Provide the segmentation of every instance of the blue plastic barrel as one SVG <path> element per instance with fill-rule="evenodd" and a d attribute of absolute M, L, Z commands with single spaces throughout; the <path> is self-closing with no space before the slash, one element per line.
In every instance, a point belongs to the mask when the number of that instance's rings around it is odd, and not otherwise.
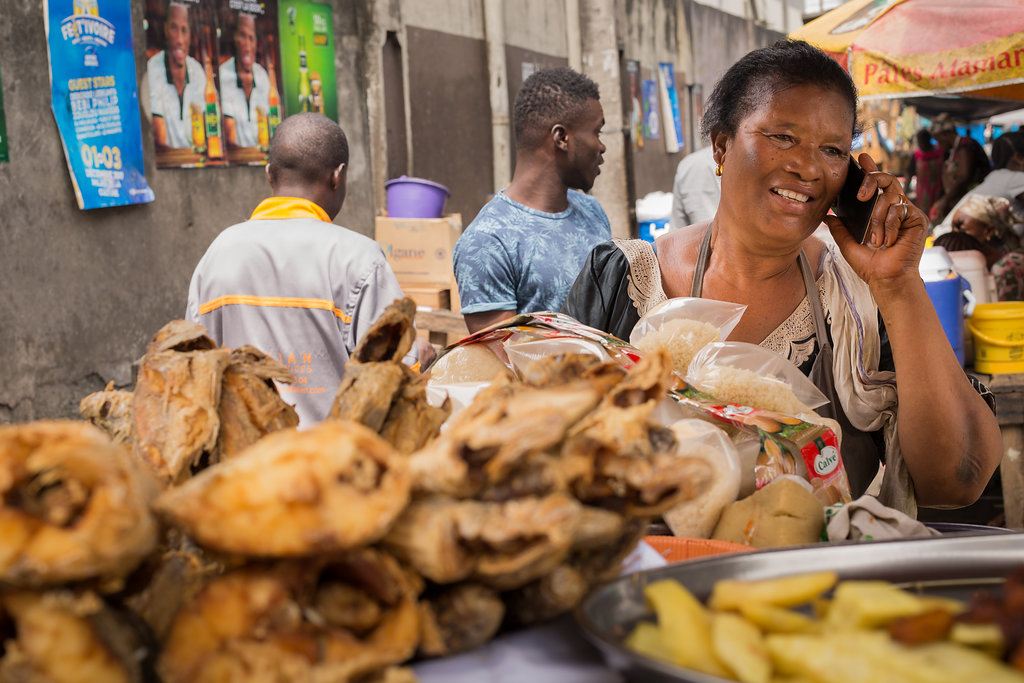
<path fill-rule="evenodd" d="M 653 243 L 656 238 L 669 231 L 669 219 L 666 218 L 657 220 L 638 222 L 638 235 L 640 238 Z"/>
<path fill-rule="evenodd" d="M 965 299 L 964 292 L 970 289 L 969 281 L 959 276 L 955 276 L 941 280 L 925 282 L 927 292 L 939 317 L 943 329 L 961 365 L 965 364 L 964 331 L 964 321 Z"/>

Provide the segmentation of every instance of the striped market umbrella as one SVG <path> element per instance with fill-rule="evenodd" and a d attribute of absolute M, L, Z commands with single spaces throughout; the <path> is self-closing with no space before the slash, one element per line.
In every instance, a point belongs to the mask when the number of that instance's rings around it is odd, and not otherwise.
<path fill-rule="evenodd" d="M 829 53 L 848 69 L 864 100 L 942 95 L 962 95 L 972 97 L 1024 101 L 1024 0 L 851 0 L 790 34 L 791 38 L 804 40 Z"/>

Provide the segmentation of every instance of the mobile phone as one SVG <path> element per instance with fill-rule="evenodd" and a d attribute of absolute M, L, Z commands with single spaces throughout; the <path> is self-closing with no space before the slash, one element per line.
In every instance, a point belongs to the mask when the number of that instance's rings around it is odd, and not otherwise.
<path fill-rule="evenodd" d="M 849 232 L 859 243 L 863 244 L 869 234 L 868 225 L 873 210 L 878 197 L 878 193 L 867 201 L 861 201 L 856 197 L 866 175 L 855 159 L 851 155 L 846 180 L 832 207 L 833 213 L 840 218 Z"/>

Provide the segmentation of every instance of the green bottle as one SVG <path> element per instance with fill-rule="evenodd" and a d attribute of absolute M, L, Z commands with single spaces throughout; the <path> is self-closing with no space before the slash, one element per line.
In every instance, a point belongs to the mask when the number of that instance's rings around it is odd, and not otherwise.
<path fill-rule="evenodd" d="M 305 47 L 305 36 L 300 33 L 298 37 L 299 53 L 299 77 L 298 100 L 299 107 L 302 112 L 311 112 L 313 108 L 312 92 L 307 64 L 307 57 Z"/>

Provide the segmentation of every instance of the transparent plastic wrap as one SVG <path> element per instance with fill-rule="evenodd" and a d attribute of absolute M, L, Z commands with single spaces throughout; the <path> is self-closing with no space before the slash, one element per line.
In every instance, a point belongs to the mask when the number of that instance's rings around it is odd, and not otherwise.
<path fill-rule="evenodd" d="M 534 314 L 521 314 L 472 335 L 444 349 L 426 371 L 428 400 L 434 405 L 439 405 L 447 395 L 452 400 L 452 411 L 449 421 L 474 399 L 476 394 L 504 372 L 514 372 L 520 376 L 533 361 L 563 354 L 589 354 L 600 360 L 614 360 L 628 370 L 642 357 L 635 348 L 620 339 L 584 325 L 564 314 L 543 312 Z M 679 418 L 680 410 L 670 405 L 665 407 L 663 424 L 669 424 Z"/>
<path fill-rule="evenodd" d="M 510 368 L 523 367 L 532 360 L 562 353 L 587 353 L 603 360 L 612 359 L 628 369 L 640 361 L 641 355 L 637 349 L 623 340 L 583 324 L 571 317 L 560 313 L 542 312 L 530 314 L 520 314 L 473 334 L 441 351 L 429 369 L 431 373 L 443 365 L 446 358 L 460 350 L 480 344 L 484 345 L 501 361 Z M 465 359 L 456 358 L 458 365 Z"/>
<path fill-rule="evenodd" d="M 550 356 L 564 354 L 581 354 L 592 355 L 601 361 L 610 360 L 610 355 L 601 344 L 596 341 L 577 337 L 552 334 L 550 330 L 531 330 L 518 331 L 504 341 L 504 350 L 512 367 L 518 375 L 522 374 L 530 363 Z"/>
<path fill-rule="evenodd" d="M 429 383 L 437 385 L 489 382 L 501 373 L 510 369 L 500 341 L 481 341 L 457 346 L 438 358 L 429 368 Z"/>
<path fill-rule="evenodd" d="M 441 407 L 447 398 L 451 410 L 449 416 L 441 428 L 443 432 L 446 425 L 472 402 L 479 392 L 490 385 L 490 381 L 445 383 L 432 380 L 428 381 L 426 389 L 426 397 L 429 404 L 435 407 Z"/>
<path fill-rule="evenodd" d="M 630 343 L 643 352 L 650 352 L 658 347 L 666 350 L 672 359 L 673 367 L 678 374 L 684 375 L 694 355 L 707 344 L 726 339 L 738 323 L 746 309 L 744 305 L 699 298 L 679 297 L 663 302 L 651 310 L 639 320 L 630 335 Z"/>
<path fill-rule="evenodd" d="M 672 424 L 671 428 L 678 441 L 677 452 L 680 456 L 697 457 L 709 463 L 713 469 L 712 483 L 708 489 L 695 499 L 679 504 L 663 514 L 663 518 L 675 536 L 694 538 L 710 538 L 723 509 L 738 498 L 741 486 L 742 474 L 739 456 L 730 439 L 722 429 L 701 420 L 685 419 Z"/>
<path fill-rule="evenodd" d="M 770 351 L 754 344 L 739 342 L 714 342 L 701 349 L 692 360 L 685 376 L 686 381 L 692 386 L 721 400 L 793 415 L 809 412 L 815 408 L 828 403 L 827 397 L 789 361 Z"/>

